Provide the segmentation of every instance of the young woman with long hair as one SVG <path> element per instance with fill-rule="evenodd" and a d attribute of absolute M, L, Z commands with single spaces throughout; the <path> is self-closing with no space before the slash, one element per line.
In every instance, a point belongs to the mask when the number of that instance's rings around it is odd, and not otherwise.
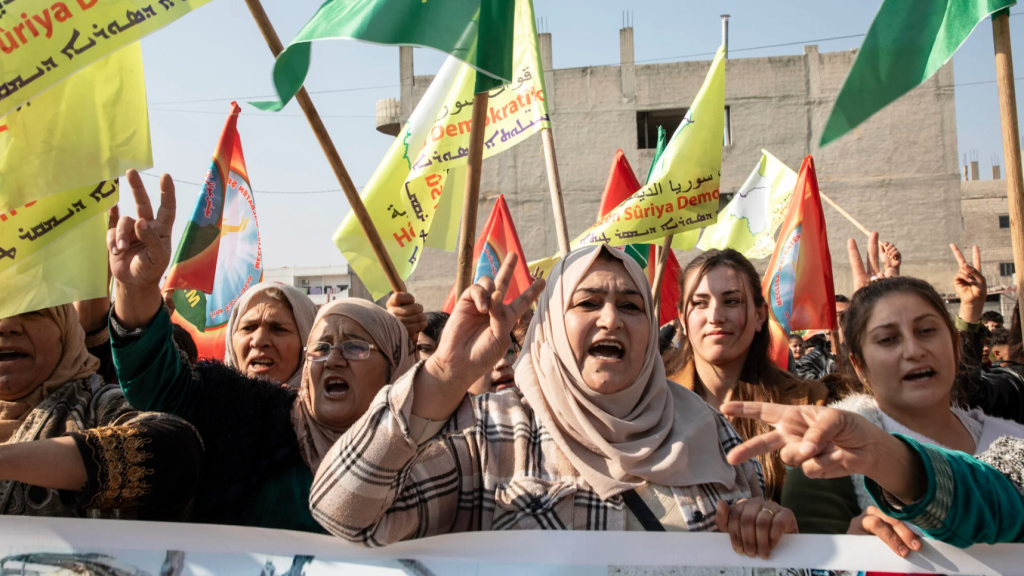
<path fill-rule="evenodd" d="M 819 382 L 800 379 L 774 365 L 769 356 L 771 335 L 768 326 L 768 306 L 762 294 L 759 275 L 749 260 L 734 249 L 707 251 L 689 263 L 681 275 L 680 323 L 682 328 L 677 335 L 679 353 L 665 362 L 671 380 L 695 392 L 716 410 L 727 401 L 752 401 L 801 405 L 805 404 L 824 405 L 829 390 Z M 778 501 L 787 471 L 776 453 L 761 457 L 769 497 Z M 767 425 L 756 421 L 737 419 L 731 422 L 742 438 L 748 439 L 768 431 Z"/>

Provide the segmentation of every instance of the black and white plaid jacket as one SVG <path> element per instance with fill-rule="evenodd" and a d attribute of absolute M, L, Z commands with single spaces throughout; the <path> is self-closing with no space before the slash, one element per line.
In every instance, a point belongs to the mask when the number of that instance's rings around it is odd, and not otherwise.
<path fill-rule="evenodd" d="M 410 418 L 413 396 L 412 384 L 418 366 L 392 386 L 382 388 L 367 412 L 328 453 L 318 471 L 309 500 L 314 517 L 331 533 L 350 541 L 368 546 L 380 546 L 404 540 L 456 532 L 519 529 L 619 530 L 642 529 L 619 495 L 604 501 L 581 477 L 515 389 L 466 399 L 438 433 L 419 444 L 410 433 Z M 690 531 L 715 531 L 716 502 L 723 499 L 730 503 L 763 494 L 763 476 L 756 460 L 737 467 L 737 482 L 731 487 L 713 484 L 678 487 L 645 486 L 636 490 L 646 500 L 654 500 L 667 530 Z M 727 420 L 716 412 L 719 438 L 724 454 L 742 442 Z"/>

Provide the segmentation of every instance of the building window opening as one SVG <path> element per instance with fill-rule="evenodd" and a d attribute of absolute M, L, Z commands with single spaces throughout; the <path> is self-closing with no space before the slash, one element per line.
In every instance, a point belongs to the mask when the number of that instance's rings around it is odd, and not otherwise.
<path fill-rule="evenodd" d="M 637 111 L 637 119 L 638 149 L 656 149 L 658 128 L 663 126 L 670 140 L 681 123 L 689 108 L 670 109 L 643 111 Z M 731 120 L 730 107 L 726 105 L 724 117 L 725 121 L 723 136 L 723 144 L 728 147 L 732 142 Z"/>
<path fill-rule="evenodd" d="M 1001 215 L 998 217 L 999 221 L 999 229 L 1010 229 L 1010 219 L 1009 215 Z"/>
<path fill-rule="evenodd" d="M 1005 277 L 1009 277 L 1015 275 L 1015 264 L 1011 262 L 1009 263 L 999 263 L 1000 276 Z"/>

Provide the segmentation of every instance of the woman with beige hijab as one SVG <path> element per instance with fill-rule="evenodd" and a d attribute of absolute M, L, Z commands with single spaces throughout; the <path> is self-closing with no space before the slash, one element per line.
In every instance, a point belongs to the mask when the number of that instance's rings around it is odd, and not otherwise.
<path fill-rule="evenodd" d="M 763 484 L 759 464 L 729 465 L 725 453 L 741 441 L 727 421 L 693 393 L 668 382 L 658 350 L 657 325 L 649 287 L 639 265 L 619 251 L 600 245 L 576 250 L 554 267 L 549 286 L 539 280 L 509 306 L 502 299 L 516 257 L 509 257 L 495 281 L 486 278 L 461 294 L 434 356 L 379 393 L 367 413 L 332 448 L 318 471 L 310 502 L 315 518 L 336 536 L 369 546 L 451 532 L 514 529 L 730 531 L 737 546 L 741 525 L 759 538 L 745 551 L 766 556 L 784 532 L 795 531 L 795 518 L 776 504 L 762 500 Z M 465 394 L 472 382 L 492 367 L 508 347 L 510 328 L 540 293 L 540 299 L 515 370 L 516 389 L 474 397 Z"/>
<path fill-rule="evenodd" d="M 303 348 L 311 331 L 317 310 L 311 299 L 295 287 L 275 282 L 263 282 L 246 291 L 231 312 L 225 332 L 225 364 L 251 377 L 261 377 L 296 388 L 300 387 L 305 359 Z"/>
<path fill-rule="evenodd" d="M 135 517 L 164 520 L 174 519 L 193 495 L 200 472 L 203 445 L 194 429 L 181 419 L 161 414 L 138 412 L 126 402 L 117 385 L 109 385 L 96 373 L 101 362 L 87 351 L 85 334 L 73 305 L 67 304 L 0 319 L 0 513 L 14 515 Z"/>
<path fill-rule="evenodd" d="M 174 346 L 169 316 L 160 297 L 159 282 L 171 256 L 170 235 L 174 217 L 174 188 L 168 176 L 161 179 L 161 207 L 155 217 L 141 180 L 134 171 L 127 172 L 140 219 L 123 218 L 107 239 L 112 272 L 117 281 L 114 309 L 110 321 L 114 359 L 122 389 L 131 405 L 170 412 L 191 422 L 202 435 L 206 448 L 203 477 L 192 511 L 191 521 L 310 531 L 323 531 L 309 513 L 308 496 L 314 473 L 330 446 L 361 416 L 380 389 L 397 378 L 413 365 L 411 342 L 405 328 L 394 316 L 369 302 L 356 299 L 339 300 L 322 307 L 311 323 L 303 354 L 305 359 L 299 390 L 260 377 L 256 379 L 218 362 L 187 363 Z"/>

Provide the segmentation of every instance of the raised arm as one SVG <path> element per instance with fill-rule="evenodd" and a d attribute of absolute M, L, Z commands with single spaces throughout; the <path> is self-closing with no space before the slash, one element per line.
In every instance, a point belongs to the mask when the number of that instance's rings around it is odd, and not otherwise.
<path fill-rule="evenodd" d="M 515 268 L 517 255 L 511 252 L 506 258 L 494 281 L 486 277 L 468 288 L 457 301 L 443 333 L 436 352 L 429 358 L 416 376 L 414 401 L 412 413 L 421 418 L 434 421 L 447 420 L 459 405 L 471 385 L 490 370 L 505 354 L 510 344 L 511 329 L 542 291 L 545 285 L 544 280 L 537 280 L 522 294 L 507 306 L 502 302 Z"/>
<path fill-rule="evenodd" d="M 190 366 L 181 356 L 173 342 L 173 328 L 163 304 L 159 283 L 170 261 L 171 249 L 171 231 L 175 214 L 174 183 L 166 173 L 160 180 L 161 204 L 155 216 L 146 190 L 137 172 L 129 169 L 127 176 L 137 207 L 138 219 L 123 217 L 115 221 L 112 217 L 107 239 L 111 271 L 116 281 L 115 302 L 110 321 L 110 335 L 115 368 L 125 397 L 135 408 L 171 413 L 189 420 L 199 400 L 199 383 L 193 378 Z"/>
<path fill-rule="evenodd" d="M 487 436 L 466 393 L 470 385 L 493 366 L 508 348 L 511 327 L 543 288 L 543 281 L 539 281 L 507 307 L 501 299 L 516 263 L 513 254 L 504 263 L 495 282 L 485 278 L 466 291 L 456 305 L 436 353 L 390 386 L 382 388 L 367 411 L 330 450 L 319 467 L 309 498 L 314 518 L 332 534 L 366 546 L 380 546 L 403 540 L 471 529 L 473 521 L 479 523 L 479 514 L 467 513 L 467 502 L 473 502 L 481 487 L 484 451 L 479 445 Z M 505 393 L 489 401 L 509 403 L 489 411 L 492 426 L 510 429 L 529 425 L 522 409 L 514 410 L 519 398 Z M 436 430 L 438 421 L 444 422 L 445 440 L 433 438 L 422 430 Z"/>
<path fill-rule="evenodd" d="M 121 325 L 128 330 L 149 326 L 162 304 L 160 281 L 170 261 L 171 253 L 171 233 L 176 209 L 175 190 L 172 178 L 165 173 L 160 180 L 161 204 L 155 217 L 149 197 L 137 171 L 129 170 L 126 176 L 136 203 L 138 219 L 122 216 L 116 223 L 112 222 L 107 237 L 107 243 L 111 272 L 116 280 L 114 314 Z"/>

